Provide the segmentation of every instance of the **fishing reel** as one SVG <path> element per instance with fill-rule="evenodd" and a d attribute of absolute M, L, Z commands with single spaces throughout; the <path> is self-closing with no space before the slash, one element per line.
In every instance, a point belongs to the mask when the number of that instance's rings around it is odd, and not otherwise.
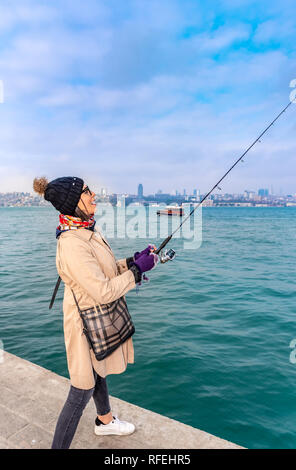
<path fill-rule="evenodd" d="M 176 252 L 172 249 L 168 249 L 170 250 L 165 250 L 165 252 L 161 251 L 159 257 L 160 255 L 160 262 L 162 263 L 166 263 L 166 262 L 174 259 L 176 255 Z"/>

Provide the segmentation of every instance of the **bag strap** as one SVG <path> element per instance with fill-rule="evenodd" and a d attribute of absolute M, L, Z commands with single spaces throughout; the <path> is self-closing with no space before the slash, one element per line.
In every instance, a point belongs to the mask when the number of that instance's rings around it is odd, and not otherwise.
<path fill-rule="evenodd" d="M 71 289 L 76 305 L 80 316 L 82 321 L 83 328 L 83 332 L 85 335 L 87 339 L 90 349 L 93 349 L 93 345 L 88 331 L 86 325 L 85 327 L 84 319 L 77 300 L 73 290 Z M 97 311 L 96 305 L 95 307 L 96 311 Z M 101 310 L 101 307 L 100 308 Z"/>
<path fill-rule="evenodd" d="M 81 317 L 82 313 L 81 315 L 81 309 L 80 311 L 79 305 L 73 290 L 71 289 L 75 302 L 80 315 Z"/>
<path fill-rule="evenodd" d="M 55 300 L 56 295 L 60 285 L 61 281 L 61 277 L 59 276 L 57 281 L 56 284 L 52 297 L 49 307 L 49 309 L 51 309 Z"/>
<path fill-rule="evenodd" d="M 76 305 L 80 315 L 82 318 L 82 313 L 79 307 L 79 305 L 73 290 L 71 289 Z M 103 314 L 101 307 L 100 303 L 99 305 L 98 303 L 100 310 L 100 312 Z M 97 308 L 95 304 L 94 307 L 97 312 Z"/>
<path fill-rule="evenodd" d="M 77 300 L 73 290 L 71 289 L 76 305 L 80 316 L 82 321 L 83 328 L 83 332 L 85 335 L 87 339 L 90 349 L 92 349 L 93 348 L 91 339 L 90 338 L 88 331 L 84 324 L 84 320 Z"/>

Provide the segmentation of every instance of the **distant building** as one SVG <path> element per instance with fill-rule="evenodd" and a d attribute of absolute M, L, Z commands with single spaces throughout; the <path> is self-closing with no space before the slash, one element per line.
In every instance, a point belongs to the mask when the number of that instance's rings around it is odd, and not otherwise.
<path fill-rule="evenodd" d="M 256 195 L 257 194 L 253 191 L 245 190 L 243 194 L 244 199 L 254 199 L 254 198 Z"/>
<path fill-rule="evenodd" d="M 268 196 L 269 192 L 268 189 L 259 189 L 258 191 L 258 195 L 262 197 Z"/>
<path fill-rule="evenodd" d="M 144 185 L 140 184 L 138 186 L 138 198 L 142 199 L 143 197 L 143 186 Z"/>

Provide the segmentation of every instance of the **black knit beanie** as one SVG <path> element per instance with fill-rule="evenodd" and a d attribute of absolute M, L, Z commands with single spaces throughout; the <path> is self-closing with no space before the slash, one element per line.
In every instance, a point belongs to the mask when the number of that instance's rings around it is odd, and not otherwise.
<path fill-rule="evenodd" d="M 48 183 L 45 190 L 44 194 L 44 198 L 48 201 L 50 201 L 55 208 L 62 214 L 74 216 L 75 214 L 75 210 L 80 199 L 84 183 L 83 179 L 76 177 L 60 177 Z"/>

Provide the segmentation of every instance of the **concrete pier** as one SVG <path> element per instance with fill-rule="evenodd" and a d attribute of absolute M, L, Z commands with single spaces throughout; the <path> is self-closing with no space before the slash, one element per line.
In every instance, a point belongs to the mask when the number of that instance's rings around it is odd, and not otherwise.
<path fill-rule="evenodd" d="M 57 418 L 62 408 L 69 391 L 70 384 L 69 380 L 39 366 L 4 351 L 0 365 L 0 449 L 50 449 Z M 133 422 L 137 430 L 130 436 L 95 436 L 94 431 L 94 421 L 96 414 L 94 403 L 91 399 L 84 412 L 71 446 L 72 449 L 235 449 L 241 447 L 200 430 L 111 396 L 110 399 L 113 413 L 118 415 L 121 419 Z"/>

